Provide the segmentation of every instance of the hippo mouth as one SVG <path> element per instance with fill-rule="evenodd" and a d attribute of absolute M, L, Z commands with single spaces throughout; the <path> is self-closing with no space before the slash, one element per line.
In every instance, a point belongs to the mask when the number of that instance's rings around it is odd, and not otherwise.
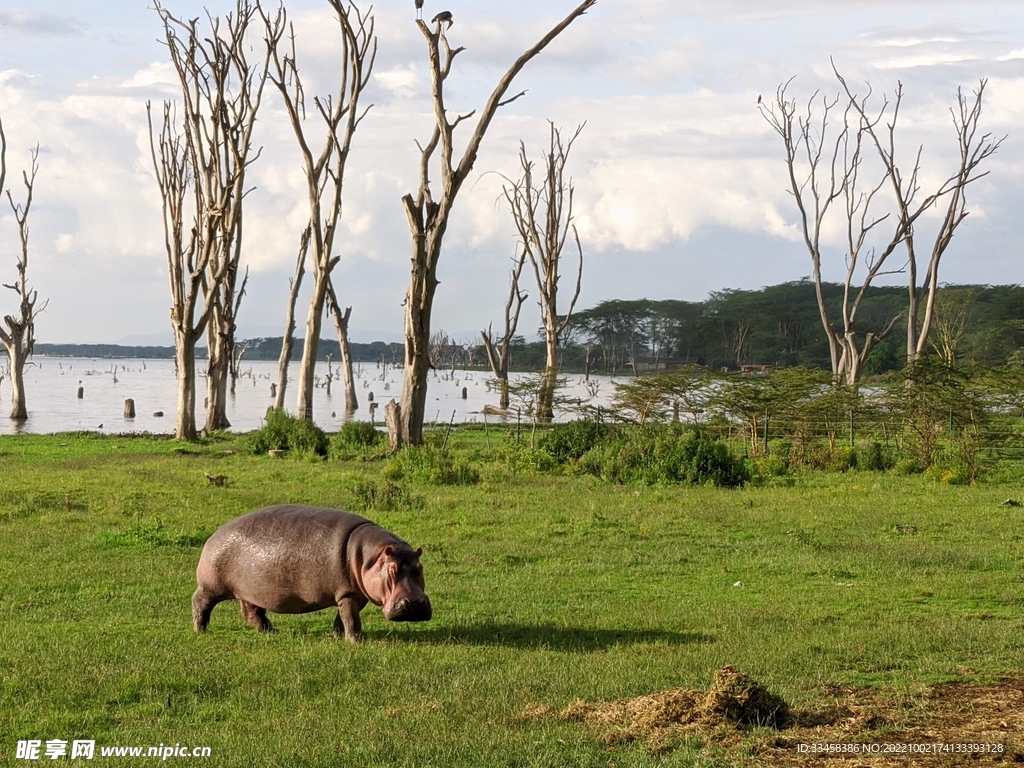
<path fill-rule="evenodd" d="M 429 621 L 432 616 L 432 608 L 429 600 L 425 595 L 420 599 L 402 598 L 391 602 L 384 606 L 383 614 L 386 619 L 395 622 L 416 622 Z"/>

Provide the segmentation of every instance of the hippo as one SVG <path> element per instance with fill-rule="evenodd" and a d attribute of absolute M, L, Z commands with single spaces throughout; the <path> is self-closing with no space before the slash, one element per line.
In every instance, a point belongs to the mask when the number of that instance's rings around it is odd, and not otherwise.
<path fill-rule="evenodd" d="M 363 517 L 339 510 L 292 505 L 279 505 L 260 509 L 230 521 L 218 529 L 205 543 L 196 572 L 197 588 L 192 598 L 193 626 L 198 633 L 206 631 L 214 605 L 225 600 L 238 599 L 244 620 L 263 633 L 274 630 L 265 613 L 306 613 L 337 605 L 339 611 L 333 626 L 335 634 L 355 643 L 362 640 L 360 612 L 368 601 L 383 607 L 383 616 L 390 621 L 429 621 L 433 613 L 426 593 L 419 549 L 413 550 L 408 543 Z"/>

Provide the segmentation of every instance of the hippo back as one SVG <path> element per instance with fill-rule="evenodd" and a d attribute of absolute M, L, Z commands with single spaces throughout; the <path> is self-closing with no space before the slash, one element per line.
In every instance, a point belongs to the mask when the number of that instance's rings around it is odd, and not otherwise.
<path fill-rule="evenodd" d="M 207 590 L 248 602 L 265 609 L 281 613 L 301 613 L 336 605 L 341 595 L 359 591 L 346 562 L 346 546 L 353 529 L 375 524 L 363 517 L 338 510 L 292 505 L 279 505 L 261 509 L 230 521 L 217 530 L 205 544 L 197 570 L 197 582 Z"/>

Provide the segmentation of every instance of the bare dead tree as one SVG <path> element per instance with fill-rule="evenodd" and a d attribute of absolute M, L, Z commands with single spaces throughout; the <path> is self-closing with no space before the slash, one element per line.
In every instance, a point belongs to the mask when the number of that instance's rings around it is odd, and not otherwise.
<path fill-rule="evenodd" d="M 499 383 L 499 407 L 504 410 L 509 408 L 510 401 L 508 383 L 508 375 L 511 358 L 511 347 L 517 328 L 522 306 L 528 295 L 520 289 L 519 281 L 526 259 L 526 251 L 520 248 L 511 271 L 509 295 L 504 308 L 504 332 L 497 340 L 493 336 L 491 326 L 480 332 L 490 367 Z"/>
<path fill-rule="evenodd" d="M 11 419 L 22 421 L 28 418 L 27 403 L 24 382 L 24 368 L 28 358 L 33 354 L 35 322 L 38 315 L 45 309 L 47 302 L 37 307 L 38 293 L 28 287 L 27 274 L 29 258 L 29 229 L 28 222 L 32 204 L 35 181 L 38 170 L 39 145 L 31 151 L 30 169 L 21 173 L 26 192 L 25 203 L 16 203 L 10 190 L 5 191 L 18 227 L 20 250 L 17 261 L 17 279 L 11 284 L 3 284 L 5 288 L 12 290 L 17 297 L 18 307 L 16 314 L 9 314 L 4 317 L 6 328 L 0 327 L 0 340 L 7 351 L 12 388 L 12 402 Z M 0 120 L 0 191 L 4 191 L 6 180 L 6 137 Z"/>
<path fill-rule="evenodd" d="M 505 96 L 516 75 L 572 22 L 596 4 L 597 0 L 584 0 L 564 19 L 553 27 L 539 42 L 523 53 L 503 75 L 482 109 L 460 160 L 453 165 L 453 135 L 458 125 L 476 115 L 475 110 L 449 120 L 445 103 L 444 87 L 455 58 L 464 48 L 451 49 L 445 34 L 451 29 L 450 19 L 437 17 L 432 29 L 422 19 L 416 22 L 427 44 L 431 76 L 431 94 L 435 125 L 426 146 L 417 144 L 421 152 L 418 191 L 403 197 L 412 240 L 412 262 L 409 287 L 405 302 L 405 365 L 401 403 L 389 403 L 385 410 L 386 422 L 395 431 L 391 436 L 391 446 L 422 443 L 429 364 L 430 321 L 437 284 L 437 268 L 443 240 L 457 194 L 474 166 L 481 142 L 497 110 L 524 95 L 525 91 L 510 97 Z M 436 197 L 431 187 L 430 170 L 436 152 L 439 167 L 440 188 Z"/>
<path fill-rule="evenodd" d="M 551 122 L 550 126 L 549 149 L 545 157 L 543 179 L 538 184 L 534 178 L 534 164 L 527 156 L 525 144 L 521 142 L 519 157 L 522 174 L 518 180 L 504 187 L 504 195 L 511 211 L 521 244 L 532 265 L 540 295 L 539 302 L 546 343 L 546 365 L 538 400 L 538 417 L 542 422 L 553 419 L 553 398 L 559 362 L 559 340 L 570 323 L 571 315 L 580 292 L 583 266 L 583 252 L 573 219 L 574 187 L 571 178 L 566 178 L 565 169 L 571 149 L 585 126 L 581 124 L 568 141 L 563 141 L 560 130 Z M 567 312 L 559 317 L 557 302 L 562 252 L 571 230 L 577 248 L 579 260 L 575 289 Z"/>
<path fill-rule="evenodd" d="M 311 227 L 307 226 L 300 238 L 300 242 L 294 277 L 289 280 L 290 285 L 288 300 L 286 306 L 286 319 L 281 352 L 279 357 L 278 376 L 274 407 L 279 410 L 284 408 L 286 390 L 288 379 L 288 370 L 294 347 L 295 315 L 295 309 L 304 274 L 311 233 Z"/>
<path fill-rule="evenodd" d="M 428 343 L 428 355 L 430 363 L 430 367 L 435 370 L 442 370 L 445 366 L 445 360 L 449 356 L 453 341 L 444 329 L 438 329 L 432 333 Z"/>
<path fill-rule="evenodd" d="M 237 381 L 241 374 L 240 368 L 242 359 L 250 344 L 250 340 L 246 340 L 242 342 L 233 344 L 230 362 L 230 370 L 231 392 L 233 395 L 236 389 Z"/>
<path fill-rule="evenodd" d="M 333 284 L 329 283 L 327 296 L 328 308 L 334 318 L 341 356 L 341 365 L 345 395 L 346 411 L 353 414 L 358 408 L 358 401 L 354 381 L 351 350 L 348 333 L 352 307 L 348 307 L 342 311 L 334 290 Z"/>
<path fill-rule="evenodd" d="M 175 341 L 175 363 L 178 380 L 176 439 L 193 441 L 197 435 L 195 416 L 196 385 L 195 380 L 195 346 L 205 331 L 214 304 L 203 301 L 203 295 L 211 296 L 222 280 L 226 267 L 223 263 L 208 279 L 206 272 L 211 263 L 211 253 L 216 247 L 220 218 L 204 205 L 187 136 L 190 128 L 186 120 L 183 133 L 178 133 L 173 105 L 164 101 L 161 132 L 156 134 L 153 123 L 151 104 L 146 102 L 152 158 L 161 196 L 166 251 L 172 304 L 170 312 Z"/>
<path fill-rule="evenodd" d="M 179 376 L 194 376 L 194 348 L 199 336 L 206 331 L 208 342 L 206 431 L 230 426 L 226 416 L 226 398 L 234 351 L 236 319 L 245 290 L 246 275 L 240 288 L 237 284 L 243 232 L 242 217 L 246 171 L 261 153 L 252 149 L 252 135 L 267 74 L 270 57 L 265 57 L 261 66 L 251 66 L 245 56 L 247 31 L 259 7 L 248 0 L 236 0 L 236 10 L 222 19 L 207 14 L 209 31 L 200 30 L 199 19 L 179 20 L 156 1 L 155 8 L 163 24 L 167 47 L 182 91 L 182 133 L 169 128 L 170 111 L 165 108 L 159 160 L 155 146 L 151 148 L 164 203 L 165 235 L 169 259 L 172 287 L 172 322 L 180 355 L 193 357 L 190 365 L 179 365 Z M 179 399 L 178 439 L 194 439 L 194 383 L 190 404 Z M 193 225 L 187 243 L 183 232 L 185 189 L 191 188 Z M 199 295 L 190 310 L 186 310 L 192 290 L 201 292 L 204 308 L 198 318 L 194 315 Z M 185 343 L 184 337 L 199 331 L 197 338 Z M 168 194 L 179 198 L 169 205 Z M 151 145 L 154 131 L 150 118 Z M 179 397 L 186 396 L 179 385 Z"/>
<path fill-rule="evenodd" d="M 885 327 L 866 333 L 862 342 L 858 336 L 857 316 L 864 298 L 873 281 L 881 274 L 886 261 L 903 240 L 907 231 L 899 221 L 880 249 L 868 248 L 866 244 L 872 231 L 888 219 L 888 213 L 873 218 L 872 204 L 887 178 L 883 172 L 879 182 L 863 191 L 860 181 L 864 142 L 867 133 L 884 118 L 885 106 L 876 114 L 867 114 L 867 96 L 859 99 L 850 94 L 844 106 L 840 109 L 841 98 L 820 97 L 817 92 L 808 100 L 806 110 L 799 115 L 796 101 L 789 99 L 787 92 L 790 81 L 778 87 L 774 103 L 761 102 L 757 107 L 772 129 L 782 138 L 791 193 L 797 206 L 804 242 L 812 261 L 813 277 L 820 317 L 829 345 L 833 379 L 852 387 L 859 382 L 863 364 L 876 344 L 890 333 L 899 317 L 892 317 Z M 822 288 L 822 231 L 832 206 L 841 200 L 846 239 L 843 296 L 839 309 L 839 322 L 834 322 L 826 305 Z M 838 122 L 835 132 L 830 134 L 830 124 L 833 118 Z M 863 277 L 857 270 L 863 266 Z"/>
<path fill-rule="evenodd" d="M 372 8 L 364 13 L 351 0 L 327 0 L 336 13 L 342 45 L 341 77 L 336 96 L 314 97 L 313 102 L 326 130 L 322 149 L 315 156 L 307 138 L 305 95 L 297 67 L 294 28 L 290 27 L 290 51 L 281 54 L 279 39 L 268 33 L 267 43 L 273 63 L 271 79 L 281 95 L 300 149 L 307 181 L 307 195 L 309 207 L 309 243 L 313 285 L 306 325 L 304 344 L 298 383 L 297 416 L 312 421 L 315 366 L 326 297 L 332 287 L 331 274 L 340 259 L 334 252 L 335 238 L 342 208 L 342 197 L 345 169 L 354 134 L 370 107 L 360 108 L 359 99 L 369 81 L 375 60 L 377 48 Z M 283 7 L 273 21 L 265 16 L 268 30 L 286 25 Z M 293 290 L 301 276 L 297 273 Z"/>
<path fill-rule="evenodd" d="M 903 99 L 903 85 L 899 82 L 895 91 L 891 121 L 887 122 L 883 130 L 877 130 L 880 121 L 871 121 L 864 115 L 863 104 L 850 95 L 851 102 L 859 112 L 863 129 L 870 136 L 885 169 L 894 196 L 899 224 L 904 233 L 903 242 L 907 251 L 908 299 L 907 324 L 907 360 L 918 359 L 927 349 L 929 333 L 934 319 L 940 262 L 957 229 L 967 216 L 966 190 L 968 185 L 988 175 L 988 171 L 980 172 L 979 167 L 997 151 L 1006 137 L 996 139 L 991 133 L 979 133 L 983 96 L 988 81 L 982 78 L 971 99 L 958 87 L 956 106 L 950 109 L 959 151 L 959 165 L 932 194 L 919 199 L 921 160 L 924 145 L 918 147 L 909 175 L 905 175 L 897 158 L 896 141 L 896 125 Z M 918 255 L 916 247 L 916 223 L 923 213 L 940 202 L 945 197 L 945 211 L 931 247 L 927 268 L 922 284 L 918 285 Z M 848 96 L 852 92 L 846 81 L 836 71 L 836 75 Z"/>

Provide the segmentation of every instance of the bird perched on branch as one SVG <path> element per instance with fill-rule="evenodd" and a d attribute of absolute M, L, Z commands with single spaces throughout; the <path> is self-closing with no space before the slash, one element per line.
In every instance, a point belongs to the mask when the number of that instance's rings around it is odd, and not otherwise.
<path fill-rule="evenodd" d="M 415 0 L 415 5 L 417 13 L 417 19 L 421 19 L 422 15 L 422 9 L 424 4 L 424 0 Z"/>
<path fill-rule="evenodd" d="M 453 23 L 452 14 L 450 11 L 442 11 L 433 18 L 432 23 L 447 23 L 449 30 Z"/>

